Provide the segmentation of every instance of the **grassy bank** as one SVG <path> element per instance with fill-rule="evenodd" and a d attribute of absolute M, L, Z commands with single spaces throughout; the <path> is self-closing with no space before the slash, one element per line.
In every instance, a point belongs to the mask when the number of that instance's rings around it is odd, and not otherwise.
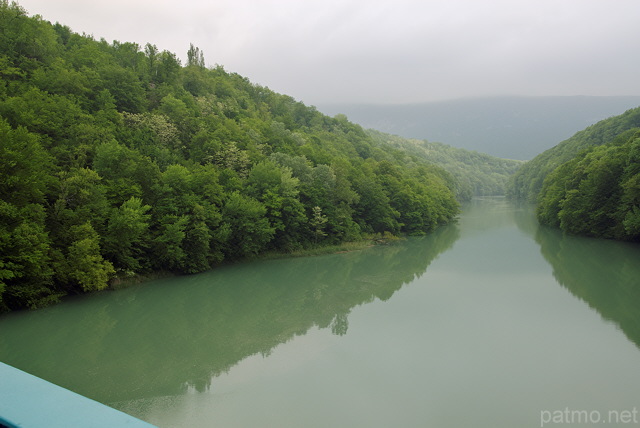
<path fill-rule="evenodd" d="M 254 257 L 246 258 L 232 262 L 222 263 L 225 264 L 236 264 L 254 260 L 262 260 L 281 259 L 297 257 L 308 257 L 349 252 L 362 250 L 377 245 L 383 245 L 405 239 L 387 232 L 383 234 L 374 234 L 357 241 L 345 242 L 333 245 L 321 245 L 313 247 L 286 252 L 280 251 L 274 251 L 262 253 Z M 123 273 L 111 279 L 109 290 L 117 290 L 154 280 L 179 275 L 168 271 L 159 271 L 142 274 L 133 274 L 129 275 Z"/>

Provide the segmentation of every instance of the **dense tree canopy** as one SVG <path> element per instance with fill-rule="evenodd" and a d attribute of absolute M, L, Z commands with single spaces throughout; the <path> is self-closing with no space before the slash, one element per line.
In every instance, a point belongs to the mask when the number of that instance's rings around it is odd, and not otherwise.
<path fill-rule="evenodd" d="M 539 198 L 537 213 L 539 220 L 544 224 L 555 226 L 571 233 L 592 236 L 636 241 L 640 240 L 640 130 L 632 129 L 622 134 L 609 143 L 583 151 L 574 158 L 555 169 L 545 180 Z"/>
<path fill-rule="evenodd" d="M 454 195 L 455 181 L 443 169 L 375 139 L 343 117 L 330 118 L 288 96 L 277 94 L 219 66 L 206 69 L 202 51 L 192 45 L 188 52 L 189 62 L 183 67 L 174 53 L 158 50 L 157 46 L 105 41 L 74 33 L 66 26 L 30 16 L 17 4 L 0 0 L 0 221 L 0 311 L 47 304 L 66 294 L 105 289 L 113 278 L 160 270 L 187 273 L 201 272 L 225 260 L 238 259 L 271 250 L 285 251 L 358 239 L 370 233 L 423 234 L 456 216 L 459 207 Z"/>
<path fill-rule="evenodd" d="M 522 161 L 499 158 L 479 152 L 453 147 L 445 144 L 423 140 L 409 139 L 372 130 L 368 130 L 369 134 L 377 141 L 389 144 L 394 147 L 399 148 L 418 157 L 443 168 L 452 175 L 457 198 L 461 200 L 467 200 L 475 196 L 505 196 L 510 177 L 525 163 Z"/>
<path fill-rule="evenodd" d="M 513 198 L 537 203 L 537 217 L 542 224 L 558 227 L 569 233 L 597 237 L 636 241 L 640 240 L 640 158 L 638 154 L 640 149 L 640 106 L 614 117 L 600 121 L 544 152 L 525 164 L 513 175 L 508 188 L 508 195 Z"/>
<path fill-rule="evenodd" d="M 605 144 L 610 142 L 623 132 L 640 126 L 640 107 L 626 111 L 621 115 L 603 120 L 577 133 L 570 138 L 547 150 L 526 163 L 512 176 L 508 188 L 508 195 L 514 199 L 525 200 L 535 202 L 547 176 L 562 164 L 572 159 L 582 151 L 591 147 Z"/>

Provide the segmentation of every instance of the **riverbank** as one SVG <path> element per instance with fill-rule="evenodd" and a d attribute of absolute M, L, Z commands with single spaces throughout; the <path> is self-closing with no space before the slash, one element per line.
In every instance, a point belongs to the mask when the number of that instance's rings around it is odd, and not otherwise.
<path fill-rule="evenodd" d="M 381 234 L 375 234 L 369 235 L 360 240 L 352 241 L 329 245 L 323 245 L 291 251 L 270 251 L 239 260 L 223 262 L 222 264 L 237 264 L 249 261 L 258 260 L 267 260 L 317 256 L 331 254 L 336 254 L 362 250 L 377 245 L 386 245 L 395 242 L 404 240 L 405 238 L 394 235 L 388 232 Z M 182 275 L 167 271 L 159 271 L 155 272 L 117 276 L 111 279 L 108 290 L 119 290 L 143 283 L 158 279 Z"/>
<path fill-rule="evenodd" d="M 330 254 L 343 253 L 362 250 L 377 245 L 383 245 L 398 241 L 404 240 L 404 238 L 386 232 L 383 234 L 377 234 L 369 236 L 361 240 L 345 242 L 332 245 L 326 245 L 287 252 L 277 251 L 264 253 L 255 257 L 258 259 L 276 259 L 298 257 L 303 257 L 316 256 Z"/>

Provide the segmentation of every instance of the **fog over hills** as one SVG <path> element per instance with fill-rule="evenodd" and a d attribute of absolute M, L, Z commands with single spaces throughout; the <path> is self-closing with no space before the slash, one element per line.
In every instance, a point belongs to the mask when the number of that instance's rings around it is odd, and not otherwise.
<path fill-rule="evenodd" d="M 640 106 L 640 96 L 556 96 L 552 97 L 496 97 L 464 99 L 417 104 L 389 105 L 355 104 L 330 104 L 316 106 L 321 111 L 328 115 L 344 114 L 352 121 L 365 127 L 404 137 L 435 141 L 504 158 L 528 160 L 545 150 L 570 137 L 575 133 L 603 119 L 620 114 L 629 109 Z"/>

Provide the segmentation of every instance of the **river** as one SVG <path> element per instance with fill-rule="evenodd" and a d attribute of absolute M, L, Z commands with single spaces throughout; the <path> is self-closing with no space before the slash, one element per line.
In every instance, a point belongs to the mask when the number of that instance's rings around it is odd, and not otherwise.
<path fill-rule="evenodd" d="M 121 290 L 67 299 L 62 303 L 39 311 L 14 313 L 0 317 L 0 360 L 23 370 L 162 427 L 534 427 L 564 425 L 640 426 L 640 245 L 571 236 L 538 225 L 530 207 L 517 206 L 503 199 L 478 199 L 465 206 L 458 222 L 441 228 L 427 236 L 353 252 L 313 257 L 256 261 L 220 267 L 204 274 L 156 280 Z"/>

